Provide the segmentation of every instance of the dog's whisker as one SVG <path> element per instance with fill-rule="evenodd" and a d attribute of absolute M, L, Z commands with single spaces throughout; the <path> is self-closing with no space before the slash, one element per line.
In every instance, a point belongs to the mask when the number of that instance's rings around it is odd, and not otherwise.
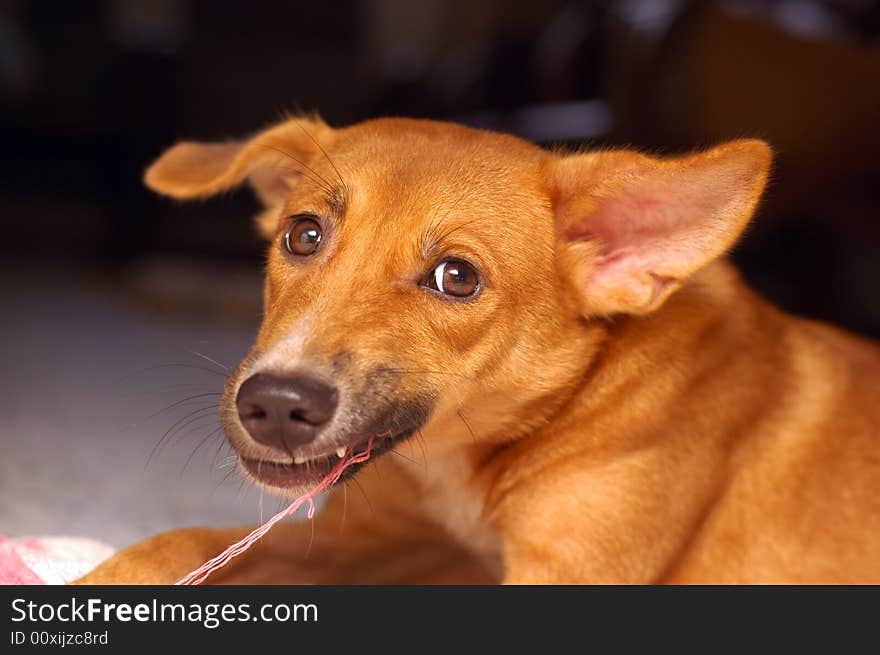
<path fill-rule="evenodd" d="M 388 452 L 416 465 L 420 464 L 416 460 L 401 453 L 395 448 L 389 448 Z"/>
<path fill-rule="evenodd" d="M 181 470 L 181 475 L 184 474 L 188 466 L 195 455 L 201 448 L 207 442 L 218 433 L 223 428 L 217 427 L 209 433 L 200 441 L 192 452 L 187 458 Z"/>
<path fill-rule="evenodd" d="M 353 477 L 348 480 L 355 485 L 361 494 L 369 509 L 371 514 L 375 514 L 372 504 L 369 499 L 365 491 L 362 486 L 358 481 L 356 477 Z"/>
<path fill-rule="evenodd" d="M 288 171 L 298 176 L 302 176 L 311 181 L 321 190 L 328 195 L 332 193 L 333 189 L 329 183 L 322 182 L 315 174 L 310 173 L 311 169 L 305 170 L 303 168 L 295 166 L 285 162 L 277 162 L 266 167 L 278 171 Z M 304 166 L 306 165 L 294 159 L 295 162 Z M 272 149 L 277 151 L 277 149 L 273 148 Z"/>
<path fill-rule="evenodd" d="M 215 486 L 210 496 L 213 497 L 214 493 L 234 474 L 237 468 L 233 465 L 237 462 L 238 458 L 236 456 L 236 460 L 223 477 Z"/>
<path fill-rule="evenodd" d="M 409 450 L 413 458 L 415 464 L 415 455 L 414 450 L 415 446 L 414 443 L 415 439 L 408 439 L 404 441 L 404 442 Z M 421 466 L 424 470 L 425 465 L 424 452 L 422 449 L 422 459 Z"/>
<path fill-rule="evenodd" d="M 216 410 L 216 405 L 195 410 L 189 413 L 174 423 L 161 437 L 151 451 L 148 457 L 145 469 L 149 466 L 153 458 L 166 441 L 171 439 L 175 433 L 193 423 L 192 421 L 207 417 L 209 415 L 202 415 L 203 412 Z"/>
<path fill-rule="evenodd" d="M 224 447 L 227 443 L 226 438 L 218 440 L 218 444 L 211 462 L 211 468 L 217 468 L 217 461 Z M 225 459 L 229 459 L 228 455 Z M 221 426 L 222 429 L 222 423 Z"/>
<path fill-rule="evenodd" d="M 117 385 L 135 376 L 143 374 L 151 371 L 169 368 L 186 368 L 205 372 L 225 378 L 225 374 L 220 372 L 215 369 L 192 364 L 180 363 L 168 363 L 162 364 L 154 365 L 139 369 L 109 382 L 109 386 Z"/>
<path fill-rule="evenodd" d="M 441 243 L 445 241 L 453 234 L 460 230 L 470 226 L 482 220 L 481 218 L 477 218 L 465 222 L 450 226 L 448 229 L 438 234 L 434 238 L 434 243 Z"/>
<path fill-rule="evenodd" d="M 440 218 L 433 220 L 424 233 L 422 241 L 422 246 L 423 254 L 427 255 L 437 243 L 442 241 L 442 235 L 437 233 L 445 221 L 449 216 L 464 200 L 467 196 L 461 195 L 454 201 L 451 204 Z"/>
<path fill-rule="evenodd" d="M 476 445 L 478 442 L 477 438 L 472 428 L 468 422 L 465 418 L 462 412 L 460 406 L 456 411 L 457 415 L 461 420 L 470 434 L 473 442 Z"/>
<path fill-rule="evenodd" d="M 182 441 L 191 435 L 201 432 L 207 428 L 212 428 L 212 425 L 198 425 L 199 421 L 194 421 L 194 426 L 189 429 L 185 431 L 181 430 L 178 439 Z M 213 417 L 208 416 L 207 416 L 201 418 L 211 418 Z"/>
<path fill-rule="evenodd" d="M 243 499 L 243 494 L 245 490 L 245 483 L 246 481 L 242 478 L 239 483 L 238 489 L 236 495 L 235 502 L 240 505 Z"/>
<path fill-rule="evenodd" d="M 336 174 L 343 188 L 347 192 L 348 190 L 348 186 L 341 174 L 339 170 L 326 151 L 307 129 L 302 124 L 300 121 L 296 121 L 296 125 L 300 128 L 319 150 L 326 159 Z"/>
<path fill-rule="evenodd" d="M 177 383 L 159 386 L 141 390 L 136 390 L 137 393 L 152 394 L 158 394 L 167 392 L 173 389 L 180 389 L 190 387 L 198 387 L 201 389 L 206 390 L 205 383 L 193 382 L 180 382 L 182 383 Z M 220 396 L 223 392 L 215 392 Z"/>
<path fill-rule="evenodd" d="M 207 406 L 195 410 L 186 415 L 179 421 L 175 425 L 168 433 L 167 436 L 169 443 L 173 442 L 174 438 L 178 436 L 188 434 L 183 432 L 186 428 L 201 420 L 208 419 L 215 419 L 213 412 L 216 411 L 216 406 Z"/>
<path fill-rule="evenodd" d="M 313 545 L 315 534 L 315 522 L 313 517 L 309 517 L 310 532 L 310 536 L 308 546 L 304 558 L 308 560 Z"/>
<path fill-rule="evenodd" d="M 423 464 L 424 470 L 427 471 L 428 469 L 428 463 L 425 439 L 421 429 L 418 429 L 416 433 L 416 441 L 419 445 L 422 452 Z"/>
<path fill-rule="evenodd" d="M 302 176 L 311 181 L 325 194 L 329 197 L 333 196 L 334 188 L 326 186 L 317 179 L 302 169 L 282 162 L 269 165 L 266 167 L 276 171 L 284 171 L 292 173 L 298 176 Z"/>
<path fill-rule="evenodd" d="M 332 193 L 333 189 L 333 185 L 316 171 L 305 163 L 280 147 L 265 143 L 256 143 L 257 147 L 263 147 L 274 151 L 288 158 L 304 168 L 311 173 L 311 179 L 326 191 Z"/>
<path fill-rule="evenodd" d="M 160 410 L 142 419 L 143 421 L 147 421 L 160 415 L 174 408 L 195 400 L 201 398 L 222 396 L 222 392 L 209 392 L 207 393 L 202 393 L 190 396 L 187 397 L 172 403 Z M 212 404 L 213 407 L 216 404 Z"/>
<path fill-rule="evenodd" d="M 234 467 L 237 463 L 237 457 L 233 456 L 229 456 L 214 467 L 221 470 L 229 469 L 230 467 Z"/>
<path fill-rule="evenodd" d="M 218 366 L 225 372 L 229 372 L 230 369 L 231 368 L 225 365 L 205 354 L 194 350 L 185 349 L 190 353 Z"/>
<path fill-rule="evenodd" d="M 339 530 L 340 534 L 344 532 L 345 523 L 347 515 L 348 503 L 348 492 L 347 494 L 348 485 L 344 484 L 342 485 L 343 499 L 343 505 L 342 516 Z"/>

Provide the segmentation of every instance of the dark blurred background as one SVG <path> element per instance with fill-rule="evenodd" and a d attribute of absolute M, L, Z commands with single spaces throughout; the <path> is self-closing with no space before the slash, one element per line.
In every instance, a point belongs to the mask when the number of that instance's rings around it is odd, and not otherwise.
<path fill-rule="evenodd" d="M 755 224 L 733 255 L 755 287 L 785 308 L 879 337 L 880 326 L 880 5 L 867 0 L 708 1 L 664 0 L 503 2 L 499 0 L 346 0 L 330 2 L 234 2 L 223 0 L 119 0 L 64 2 L 0 0 L 0 107 L 3 143 L 0 235 L 4 373 L 0 440 L 33 442 L 32 434 L 52 434 L 40 448 L 80 452 L 72 433 L 101 432 L 97 445 L 117 438 L 108 416 L 127 421 L 151 411 L 126 388 L 107 393 L 107 383 L 141 366 L 168 366 L 148 374 L 154 382 L 198 386 L 182 379 L 187 366 L 214 367 L 202 354 L 229 365 L 244 352 L 258 320 L 261 247 L 249 219 L 257 207 L 247 191 L 189 206 L 154 197 L 140 185 L 141 171 L 162 149 L 180 138 L 220 139 L 248 134 L 291 109 L 317 110 L 333 125 L 389 114 L 431 117 L 513 132 L 542 143 L 625 145 L 671 154 L 746 135 L 766 138 L 777 151 L 773 181 Z M 155 442 L 173 421 L 165 419 L 117 448 L 121 462 L 132 459 L 129 448 Z M 33 478 L 19 460 L 0 473 L 0 499 Z M 63 518 L 29 519 L 20 510 L 5 531 L 50 531 Z M 34 415 L 51 416 L 65 406 L 70 423 L 34 427 Z M 106 475 L 91 472 L 70 482 L 71 489 Z M 45 451 L 28 450 L 38 468 L 45 462 Z M 148 532 L 165 520 L 160 516 L 142 527 Z M 132 535 L 123 532 L 106 537 L 120 543 Z"/>

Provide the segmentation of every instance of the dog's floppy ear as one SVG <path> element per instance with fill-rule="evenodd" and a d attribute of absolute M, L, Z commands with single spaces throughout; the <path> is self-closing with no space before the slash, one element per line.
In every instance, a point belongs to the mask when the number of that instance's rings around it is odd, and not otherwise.
<path fill-rule="evenodd" d="M 331 137 L 332 129 L 317 117 L 296 117 L 265 130 L 248 139 L 216 143 L 186 141 L 178 143 L 163 153 L 145 172 L 144 179 L 147 186 L 159 193 L 179 199 L 208 197 L 237 186 L 247 178 L 267 210 L 256 219 L 263 234 L 271 234 L 281 204 L 309 161 Z"/>
<path fill-rule="evenodd" d="M 688 277 L 732 247 L 750 218 L 766 183 L 771 159 L 770 147 L 760 140 L 737 140 L 691 156 L 664 160 L 629 151 L 611 151 L 563 156 L 551 165 L 550 182 L 557 224 L 559 262 L 585 315 L 644 314 L 658 308 Z"/>

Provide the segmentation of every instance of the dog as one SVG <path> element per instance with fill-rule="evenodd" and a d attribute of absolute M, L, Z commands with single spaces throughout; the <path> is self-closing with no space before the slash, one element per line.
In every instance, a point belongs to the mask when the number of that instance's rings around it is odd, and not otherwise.
<path fill-rule="evenodd" d="M 552 151 L 511 136 L 428 120 L 379 119 L 337 129 L 310 115 L 293 116 L 242 141 L 219 143 L 179 142 L 148 168 L 144 181 L 155 191 L 177 199 L 207 198 L 248 181 L 265 207 L 256 224 L 269 243 L 262 324 L 253 349 L 228 380 L 221 406 L 224 428 L 245 477 L 268 492 L 294 498 L 314 487 L 345 454 L 372 448 L 370 461 L 335 486 L 313 522 L 281 522 L 265 540 L 208 579 L 212 583 L 491 584 L 629 583 L 880 583 L 880 347 L 823 324 L 785 314 L 751 291 L 725 257 L 753 216 L 768 178 L 773 152 L 763 140 L 737 140 L 685 156 L 660 158 L 628 150 Z M 122 551 L 79 582 L 170 584 L 250 531 L 197 528 L 166 533 Z"/>

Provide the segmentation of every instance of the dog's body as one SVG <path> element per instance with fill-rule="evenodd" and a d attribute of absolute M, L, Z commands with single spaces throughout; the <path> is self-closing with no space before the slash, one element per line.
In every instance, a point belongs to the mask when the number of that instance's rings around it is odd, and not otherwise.
<path fill-rule="evenodd" d="M 176 146 L 147 173 L 150 186 L 176 197 L 208 195 L 249 177 L 268 208 L 259 223 L 271 241 L 264 324 L 254 350 L 227 385 L 225 427 L 247 474 L 260 484 L 293 496 L 309 487 L 303 478 L 337 448 L 357 449 L 369 436 L 392 436 L 391 451 L 357 476 L 358 487 L 337 486 L 313 523 L 286 523 L 210 581 L 240 583 L 880 582 L 880 347 L 826 326 L 783 314 L 752 293 L 721 257 L 749 220 L 765 183 L 770 153 L 761 142 L 740 141 L 683 159 L 662 161 L 627 152 L 558 155 L 509 137 L 438 123 L 386 119 L 334 131 L 316 119 L 292 120 L 241 144 Z M 246 532 L 199 529 L 167 533 L 122 552 L 81 581 L 172 583 Z M 287 437 L 267 436 L 242 397 L 249 379 L 305 370 L 334 383 L 332 418 L 294 427 Z M 295 177 L 272 179 L 281 151 L 298 165 Z M 443 278 L 461 260 L 473 264 L 480 281 L 467 296 L 469 267 Z M 303 242 L 288 253 L 291 227 L 282 217 L 295 216 Z M 275 467 L 270 476 L 248 460 Z"/>

